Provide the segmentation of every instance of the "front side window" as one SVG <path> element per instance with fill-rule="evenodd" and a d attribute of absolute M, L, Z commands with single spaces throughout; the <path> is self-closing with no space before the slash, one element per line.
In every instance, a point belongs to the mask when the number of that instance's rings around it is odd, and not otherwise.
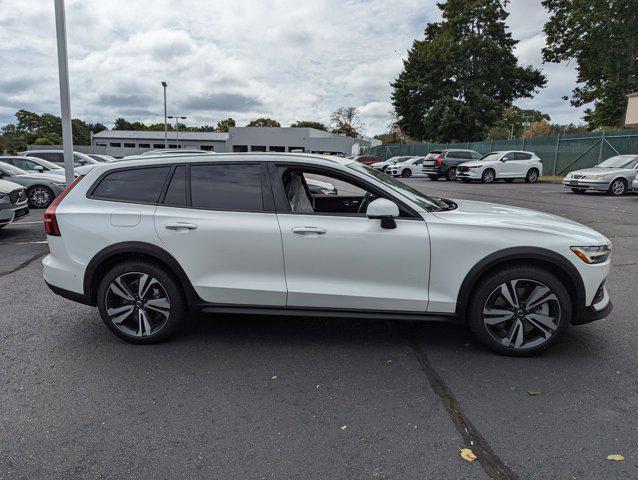
<path fill-rule="evenodd" d="M 193 208 L 199 208 L 215 210 L 250 211 L 263 211 L 261 180 L 261 164 L 222 164 L 210 165 L 191 165 L 191 204 Z"/>
<path fill-rule="evenodd" d="M 33 161 L 25 159 L 13 159 L 12 164 L 15 166 L 24 170 L 34 170 L 34 169 L 37 164 Z"/>
<path fill-rule="evenodd" d="M 152 204 L 158 202 L 166 178 L 171 168 L 169 165 L 165 167 L 158 167 L 131 169 L 116 171 L 109 173 L 104 177 L 93 191 L 91 195 L 92 198 L 135 203 L 147 203 Z"/>

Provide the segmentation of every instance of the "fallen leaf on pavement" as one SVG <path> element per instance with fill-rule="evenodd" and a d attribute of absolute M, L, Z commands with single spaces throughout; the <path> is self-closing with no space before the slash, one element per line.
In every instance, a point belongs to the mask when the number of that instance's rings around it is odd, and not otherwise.
<path fill-rule="evenodd" d="M 278 376 L 276 375 L 274 375 L 270 378 L 273 380 L 277 380 L 278 378 Z"/>
<path fill-rule="evenodd" d="M 538 391 L 528 390 L 527 393 L 530 396 L 540 396 L 541 394 L 542 393 Z"/>
<path fill-rule="evenodd" d="M 460 453 L 461 457 L 465 460 L 469 462 L 471 462 L 477 459 L 476 455 L 475 455 L 471 449 L 465 448 L 460 451 Z"/>
<path fill-rule="evenodd" d="M 608 455 L 607 458 L 608 460 L 619 461 L 623 461 L 625 457 L 619 454 L 611 454 L 613 455 Z"/>
<path fill-rule="evenodd" d="M 339 428 L 342 430 L 346 430 L 347 429 L 347 425 L 343 425 Z"/>

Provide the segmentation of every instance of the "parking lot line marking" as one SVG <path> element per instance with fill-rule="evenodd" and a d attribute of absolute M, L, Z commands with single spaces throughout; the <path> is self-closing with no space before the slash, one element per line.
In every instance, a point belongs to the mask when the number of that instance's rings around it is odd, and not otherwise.
<path fill-rule="evenodd" d="M 28 266 L 33 262 L 44 256 L 46 253 L 45 251 L 44 253 L 40 253 L 31 257 L 14 268 L 8 271 L 4 272 L 0 272 L 0 278 L 9 275 L 18 271 Z"/>
<path fill-rule="evenodd" d="M 519 476 L 497 456 L 485 439 L 465 415 L 454 395 L 445 382 L 434 369 L 427 355 L 414 338 L 414 333 L 404 328 L 402 333 L 404 338 L 413 351 L 431 387 L 439 398 L 457 430 L 461 435 L 466 446 L 471 447 L 486 474 L 492 479 L 507 480 L 518 480 Z"/>
<path fill-rule="evenodd" d="M 0 242 L 0 245 L 5 245 L 9 244 L 18 245 L 37 244 L 45 244 L 49 242 L 45 240 L 43 241 L 33 241 L 13 242 Z"/>
<path fill-rule="evenodd" d="M 38 224 L 42 224 L 43 222 L 43 220 L 39 221 L 27 222 L 16 222 L 10 225 L 23 225 Z"/>

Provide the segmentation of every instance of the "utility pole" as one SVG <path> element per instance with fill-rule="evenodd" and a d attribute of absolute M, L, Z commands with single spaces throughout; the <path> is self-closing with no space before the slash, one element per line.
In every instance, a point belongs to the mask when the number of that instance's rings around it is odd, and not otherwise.
<path fill-rule="evenodd" d="M 187 119 L 187 117 L 185 116 L 169 116 L 166 118 L 171 119 L 175 119 L 176 137 L 176 144 L 178 150 L 179 148 L 179 120 L 182 119 Z"/>
<path fill-rule="evenodd" d="M 167 121 L 167 109 L 166 92 L 167 82 L 163 81 L 162 82 L 161 81 L 163 88 L 164 110 L 164 126 L 165 148 L 168 148 Z"/>
<path fill-rule="evenodd" d="M 73 143 L 71 117 L 70 102 L 70 96 L 67 49 L 66 40 L 67 40 L 66 33 L 65 10 L 64 0 L 55 0 L 54 6 L 55 10 L 58 61 L 62 126 L 64 161 L 65 174 L 67 185 L 71 183 L 74 179 Z"/>

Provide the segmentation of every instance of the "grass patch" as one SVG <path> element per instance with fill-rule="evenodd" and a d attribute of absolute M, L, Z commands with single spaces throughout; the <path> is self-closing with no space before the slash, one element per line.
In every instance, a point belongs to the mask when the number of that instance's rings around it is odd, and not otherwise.
<path fill-rule="evenodd" d="M 564 176 L 548 175 L 544 175 L 539 177 L 539 181 L 541 182 L 550 183 L 562 183 Z"/>

